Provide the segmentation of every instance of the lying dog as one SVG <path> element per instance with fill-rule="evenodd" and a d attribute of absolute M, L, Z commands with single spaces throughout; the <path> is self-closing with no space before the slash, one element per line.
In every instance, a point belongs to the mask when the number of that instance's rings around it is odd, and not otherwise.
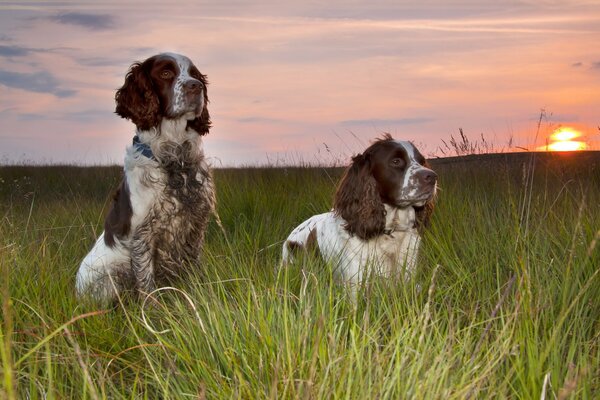
<path fill-rule="evenodd" d="M 391 136 L 387 135 L 375 142 L 361 154 L 353 157 L 352 163 L 346 170 L 337 190 L 332 211 L 313 216 L 294 229 L 284 243 L 282 266 L 292 262 L 294 253 L 299 250 L 317 249 L 325 261 L 333 263 L 335 275 L 356 289 L 356 285 L 362 283 L 369 273 L 389 277 L 402 276 L 409 277 L 415 267 L 417 254 L 421 239 L 420 231 L 426 224 L 433 209 L 432 201 L 437 189 L 437 174 L 428 167 L 425 159 L 412 143 L 394 140 Z"/>

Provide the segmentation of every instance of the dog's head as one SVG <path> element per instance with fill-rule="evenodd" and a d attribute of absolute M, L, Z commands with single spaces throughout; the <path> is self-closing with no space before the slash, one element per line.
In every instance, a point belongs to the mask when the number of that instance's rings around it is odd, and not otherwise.
<path fill-rule="evenodd" d="M 208 100 L 206 76 L 199 71 L 189 58 L 178 54 L 164 53 L 149 58 L 142 62 L 134 63 L 127 74 L 123 86 L 117 90 L 115 97 L 116 103 L 116 113 L 122 117 L 130 120 L 141 130 L 147 130 L 158 126 L 163 119 L 176 119 L 183 118 L 188 121 L 188 127 L 203 135 L 209 133 L 210 123 L 210 118 L 207 107 Z"/>
<path fill-rule="evenodd" d="M 361 154 L 352 157 L 352 163 L 347 169 L 337 190 L 334 203 L 334 211 L 346 221 L 345 229 L 363 239 L 369 239 L 382 233 L 385 228 L 385 204 L 397 208 L 414 207 L 417 214 L 417 225 L 424 226 L 432 210 L 432 202 L 437 186 L 437 174 L 430 169 L 424 157 L 411 142 L 394 140 L 389 134 L 377 140 Z"/>

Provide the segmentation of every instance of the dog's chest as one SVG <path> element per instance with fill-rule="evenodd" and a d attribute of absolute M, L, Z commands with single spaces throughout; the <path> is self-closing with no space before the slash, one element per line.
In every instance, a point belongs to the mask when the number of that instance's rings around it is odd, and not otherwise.
<path fill-rule="evenodd" d="M 180 230 L 185 225 L 192 225 L 203 224 L 212 206 L 211 177 L 209 170 L 201 155 L 196 152 L 189 142 L 165 151 L 161 160 L 160 169 L 164 186 L 159 201 L 155 206 L 159 208 L 162 217 L 168 226 L 181 225 L 175 228 Z"/>
<path fill-rule="evenodd" d="M 411 231 L 403 231 L 401 232 L 394 232 L 381 235 L 373 244 L 375 253 L 380 255 L 378 256 L 383 259 L 390 262 L 392 265 L 398 263 L 398 258 L 409 250 L 408 242 L 413 235 Z"/>
<path fill-rule="evenodd" d="M 191 142 L 178 143 L 166 141 L 155 147 L 156 163 L 141 162 L 131 173 L 132 180 L 139 179 L 133 202 L 137 224 L 163 248 L 177 247 L 181 245 L 198 246 L 203 239 L 203 235 L 210 213 L 214 206 L 214 190 L 211 173 L 200 149 Z"/>
<path fill-rule="evenodd" d="M 205 185 L 208 175 L 208 171 L 201 170 L 200 165 L 183 161 L 183 162 L 171 165 L 164 172 L 164 183 L 163 196 L 169 199 L 176 200 L 177 208 L 181 210 L 190 212 L 204 201 L 203 193 L 205 190 Z"/>
<path fill-rule="evenodd" d="M 383 274 L 388 276 L 395 275 L 402 269 L 411 270 L 415 267 L 416 257 L 420 242 L 420 237 L 416 230 L 412 229 L 407 231 L 393 232 L 389 234 L 385 234 L 378 238 L 375 244 L 375 254 L 381 265 Z"/>
<path fill-rule="evenodd" d="M 158 281 L 168 280 L 177 274 L 183 264 L 188 260 L 195 260 L 199 256 L 210 214 L 214 206 L 214 196 L 211 176 L 207 165 L 202 160 L 182 158 L 178 160 L 174 159 L 167 163 L 162 165 L 160 171 L 160 181 L 155 185 L 158 193 L 146 222 L 146 227 L 150 240 L 155 244 L 155 276 Z"/>

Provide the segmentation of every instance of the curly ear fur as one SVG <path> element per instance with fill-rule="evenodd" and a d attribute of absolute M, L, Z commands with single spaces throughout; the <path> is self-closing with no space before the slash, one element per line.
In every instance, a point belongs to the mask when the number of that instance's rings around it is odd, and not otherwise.
<path fill-rule="evenodd" d="M 147 69 L 148 60 L 142 64 L 138 62 L 132 65 L 126 76 L 124 85 L 115 93 L 116 109 L 116 113 L 123 118 L 131 120 L 140 130 L 146 130 L 159 125 L 161 121 L 160 112 L 160 104 L 159 99 L 153 88 Z"/>
<path fill-rule="evenodd" d="M 420 231 L 418 232 L 422 232 L 429 227 L 429 221 L 434 209 L 435 202 L 435 198 L 428 201 L 421 207 L 415 207 L 415 212 L 416 216 L 415 227 Z M 426 160 L 423 166 L 430 169 L 432 169 L 430 165 Z"/>
<path fill-rule="evenodd" d="M 208 134 L 211 126 L 211 122 L 210 117 L 207 106 L 209 101 L 208 99 L 207 90 L 208 83 L 205 75 L 202 75 L 202 80 L 204 84 L 204 107 L 202 111 L 200 116 L 188 122 L 187 127 L 192 129 L 202 136 Z"/>
<path fill-rule="evenodd" d="M 385 209 L 379 193 L 376 180 L 372 175 L 369 155 L 360 154 L 352 158 L 353 163 L 347 169 L 337 189 L 334 202 L 334 212 L 346 221 L 345 227 L 351 234 L 355 234 L 363 240 L 367 240 L 383 233 L 385 226 Z"/>

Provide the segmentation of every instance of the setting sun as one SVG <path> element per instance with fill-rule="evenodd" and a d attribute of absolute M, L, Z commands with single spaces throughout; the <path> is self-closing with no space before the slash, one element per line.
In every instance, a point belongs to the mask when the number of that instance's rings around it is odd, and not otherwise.
<path fill-rule="evenodd" d="M 566 128 L 559 128 L 552 133 L 551 138 L 552 141 L 557 141 L 561 142 L 566 141 L 570 141 L 575 138 L 581 136 L 581 133 L 572 128 L 568 127 L 564 127 Z"/>
<path fill-rule="evenodd" d="M 587 146 L 585 142 L 582 141 L 572 140 L 582 136 L 582 133 L 571 127 L 560 127 L 551 134 L 546 145 L 542 146 L 537 149 L 540 151 L 576 151 L 585 150 Z"/>
<path fill-rule="evenodd" d="M 555 142 L 543 147 L 549 151 L 572 151 L 585 150 L 586 146 L 585 142 L 575 141 L 565 141 L 559 141 Z"/>

